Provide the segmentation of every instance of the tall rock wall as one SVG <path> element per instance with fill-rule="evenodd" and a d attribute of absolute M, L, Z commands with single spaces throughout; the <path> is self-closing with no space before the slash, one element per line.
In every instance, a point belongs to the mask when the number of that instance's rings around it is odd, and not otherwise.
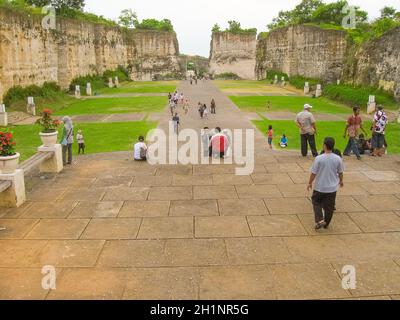
<path fill-rule="evenodd" d="M 109 26 L 62 18 L 57 18 L 57 25 L 56 30 L 47 30 L 42 27 L 42 16 L 30 16 L 7 9 L 0 8 L 0 99 L 10 87 L 17 85 L 25 86 L 33 84 L 41 85 L 46 81 L 57 81 L 61 87 L 67 88 L 74 77 L 102 73 L 106 70 L 112 70 L 121 65 L 131 70 L 131 77 L 135 80 L 151 80 L 154 75 L 161 75 L 182 72 L 178 61 L 179 49 L 176 34 L 171 32 L 127 30 Z"/>
<path fill-rule="evenodd" d="M 290 76 L 300 75 L 306 77 L 322 79 L 331 82 L 341 78 L 344 60 L 347 48 L 346 33 L 342 31 L 334 30 L 324 30 L 314 26 L 304 25 L 297 25 L 284 28 L 270 32 L 265 38 L 259 39 L 257 46 L 257 65 L 256 70 L 258 78 L 264 78 L 267 71 L 270 70 L 280 71 L 286 73 Z"/>
<path fill-rule="evenodd" d="M 217 32 L 212 35 L 210 59 L 210 72 L 214 74 L 231 73 L 237 74 L 241 79 L 255 79 L 256 53 L 256 44 L 257 46 L 256 34 L 234 34 L 227 32 Z"/>
<path fill-rule="evenodd" d="M 384 34 L 382 37 L 371 41 L 359 48 L 352 48 L 349 54 L 344 72 L 346 79 L 350 82 L 357 84 L 367 85 L 381 88 L 394 94 L 397 99 L 400 99 L 400 27 L 397 27 Z"/>

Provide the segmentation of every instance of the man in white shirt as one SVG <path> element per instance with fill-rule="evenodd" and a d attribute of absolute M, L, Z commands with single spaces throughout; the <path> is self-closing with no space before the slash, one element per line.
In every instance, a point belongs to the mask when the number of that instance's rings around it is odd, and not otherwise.
<path fill-rule="evenodd" d="M 146 161 L 147 159 L 147 146 L 144 142 L 144 137 L 142 136 L 139 137 L 139 142 L 134 145 L 134 160 L 137 161 Z"/>
<path fill-rule="evenodd" d="M 342 159 L 333 152 L 335 144 L 335 139 L 327 137 L 324 142 L 324 154 L 316 157 L 311 170 L 311 174 L 308 186 L 308 191 L 312 190 L 314 179 L 315 183 L 312 199 L 315 217 L 316 226 L 315 229 L 328 228 L 333 216 L 335 208 L 336 197 L 339 186 L 343 188 L 343 179 L 344 167 Z"/>
<path fill-rule="evenodd" d="M 300 112 L 296 117 L 295 121 L 297 125 L 300 130 L 301 140 L 301 152 L 303 157 L 306 157 L 308 153 L 308 143 L 312 152 L 313 157 L 317 157 L 318 153 L 316 147 L 315 136 L 317 132 L 316 127 L 316 122 L 314 117 L 311 112 L 312 106 L 308 104 L 304 104 L 304 111 Z"/>

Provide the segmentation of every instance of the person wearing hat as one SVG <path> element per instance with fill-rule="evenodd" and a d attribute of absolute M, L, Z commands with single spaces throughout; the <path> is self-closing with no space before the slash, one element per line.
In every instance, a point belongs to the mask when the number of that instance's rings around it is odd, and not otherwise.
<path fill-rule="evenodd" d="M 314 117 L 311 112 L 312 106 L 308 104 L 304 104 L 304 110 L 296 116 L 296 124 L 300 130 L 301 140 L 301 152 L 303 157 L 306 157 L 308 153 L 308 144 L 312 152 L 313 157 L 318 157 L 318 152 L 316 148 L 315 135 L 317 133 L 316 126 L 316 122 Z"/>
<path fill-rule="evenodd" d="M 82 131 L 83 130 L 78 130 L 77 136 L 76 137 L 78 144 L 78 154 L 85 154 L 85 146 L 84 137 Z"/>

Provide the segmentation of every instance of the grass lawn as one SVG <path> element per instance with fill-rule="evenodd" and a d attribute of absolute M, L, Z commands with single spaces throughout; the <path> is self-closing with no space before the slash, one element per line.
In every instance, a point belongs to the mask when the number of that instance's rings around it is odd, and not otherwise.
<path fill-rule="evenodd" d="M 75 136 L 78 129 L 82 129 L 84 135 L 86 146 L 86 154 L 96 153 L 133 150 L 133 143 L 137 141 L 138 137 L 142 135 L 146 136 L 147 132 L 157 126 L 157 122 L 153 122 L 137 121 L 139 122 L 91 123 L 80 123 L 75 125 Z M 17 144 L 17 151 L 22 154 L 20 161 L 24 161 L 37 152 L 37 148 L 41 145 L 39 134 L 41 128 L 37 125 L 24 125 L 22 126 L 10 126 L 9 129 L 14 133 Z M 76 142 L 73 147 L 74 154 L 77 154 L 78 146 Z M 61 138 L 62 128 L 60 128 L 59 139 Z"/>
<path fill-rule="evenodd" d="M 351 113 L 351 109 L 344 105 L 332 101 L 325 98 L 312 98 L 300 96 L 230 96 L 230 98 L 241 110 L 249 112 L 267 112 L 267 102 L 271 101 L 271 107 L 269 111 L 284 111 L 297 113 L 303 110 L 303 106 L 307 103 L 313 106 L 312 113 L 317 113 L 346 114 Z"/>
<path fill-rule="evenodd" d="M 169 92 L 173 93 L 176 89 L 179 82 L 177 81 L 157 81 L 155 82 L 125 82 L 121 84 L 119 88 L 103 88 L 95 91 L 101 94 L 110 94 L 143 93 L 169 93 Z"/>
<path fill-rule="evenodd" d="M 276 147 L 280 149 L 279 144 L 282 134 L 286 134 L 289 144 L 288 149 L 295 149 L 300 150 L 300 141 L 299 130 L 293 121 L 287 120 L 269 120 L 254 120 L 253 122 L 260 131 L 266 135 L 269 125 L 272 125 L 275 133 L 273 142 Z M 316 137 L 317 147 L 318 150 L 322 150 L 322 146 L 324 138 L 330 136 L 336 139 L 336 147 L 343 152 L 348 140 L 343 138 L 344 128 L 344 122 L 337 122 L 319 121 L 317 124 L 317 128 L 318 132 Z M 389 153 L 394 154 L 400 154 L 400 142 L 398 138 L 400 135 L 400 125 L 398 124 L 392 123 L 388 125 L 386 132 L 386 138 L 388 143 Z M 367 129 L 369 126 L 363 126 Z"/>
<path fill-rule="evenodd" d="M 125 113 L 148 112 L 161 112 L 167 105 L 167 97 L 129 97 L 127 98 L 113 98 L 91 99 L 87 99 L 79 100 L 55 112 L 56 115 L 73 115 L 96 114 L 116 114 Z"/>

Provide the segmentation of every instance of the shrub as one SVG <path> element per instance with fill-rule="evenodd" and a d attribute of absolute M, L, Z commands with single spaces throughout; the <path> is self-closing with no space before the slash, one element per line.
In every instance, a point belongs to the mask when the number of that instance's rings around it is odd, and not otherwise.
<path fill-rule="evenodd" d="M 350 85 L 340 84 L 342 85 L 327 85 L 324 89 L 324 95 L 333 100 L 342 102 L 351 106 L 355 106 L 357 105 L 363 107 L 367 105 L 369 99 L 369 95 L 375 95 L 377 103 L 385 106 L 386 107 L 391 107 L 396 105 L 396 102 L 392 95 L 382 90 L 371 87 L 352 86 Z"/>
<path fill-rule="evenodd" d="M 281 81 L 281 78 L 284 77 L 285 77 L 285 80 L 288 81 L 289 77 L 287 74 L 279 71 L 272 70 L 268 70 L 267 73 L 267 79 L 270 80 L 274 80 L 276 74 L 278 77 L 278 81 Z"/>
<path fill-rule="evenodd" d="M 305 82 L 309 82 L 309 86 L 312 87 L 316 87 L 318 83 L 319 85 L 321 82 L 321 80 L 317 79 L 309 78 L 301 76 L 292 76 L 294 77 L 290 77 L 290 84 L 299 89 L 303 89 L 305 84 Z"/>
<path fill-rule="evenodd" d="M 105 83 L 108 83 L 109 78 L 115 79 L 114 78 L 117 76 L 120 82 L 121 81 L 128 81 L 129 79 L 129 74 L 127 70 L 126 70 L 127 73 L 124 72 L 126 71 L 122 69 L 122 67 L 118 67 L 118 69 L 114 70 L 106 70 L 103 74 L 103 79 Z"/>
<path fill-rule="evenodd" d="M 87 76 L 83 76 L 73 79 L 70 85 L 70 92 L 74 92 L 75 90 L 76 85 L 79 85 L 81 88 L 81 93 L 83 94 L 87 93 L 83 90 L 82 89 L 86 88 L 87 83 L 91 83 L 91 86 L 93 90 L 100 89 L 106 87 L 106 84 L 103 78 L 103 77 L 96 75 L 89 75 Z"/>
<path fill-rule="evenodd" d="M 13 133 L 9 131 L 7 129 L 5 130 L 0 130 L 0 156 L 11 156 L 16 154 L 15 149 L 16 143 L 14 139 Z"/>
<path fill-rule="evenodd" d="M 36 97 L 52 97 L 60 93 L 61 91 L 60 87 L 56 83 L 52 82 L 45 82 L 42 87 L 35 85 L 31 85 L 24 88 L 20 86 L 15 86 L 9 89 L 6 93 L 3 98 L 4 103 L 9 106 L 18 101 L 26 100 L 29 96 Z"/>
<path fill-rule="evenodd" d="M 137 19 L 135 22 L 135 28 L 137 29 L 150 30 L 164 31 L 168 31 L 170 32 L 174 31 L 173 26 L 170 20 L 166 19 L 161 20 L 153 19 L 143 19 L 140 23 Z"/>
<path fill-rule="evenodd" d="M 226 73 L 216 74 L 212 77 L 215 79 L 232 80 L 241 80 L 241 79 L 237 74 L 230 72 L 224 72 Z"/>

